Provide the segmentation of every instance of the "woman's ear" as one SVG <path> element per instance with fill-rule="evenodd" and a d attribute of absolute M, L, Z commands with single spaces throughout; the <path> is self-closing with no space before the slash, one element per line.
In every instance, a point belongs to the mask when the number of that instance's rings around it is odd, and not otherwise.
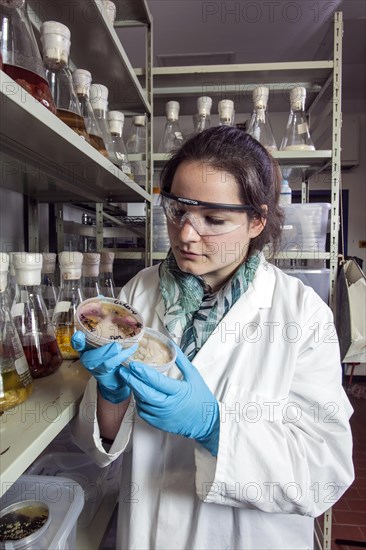
<path fill-rule="evenodd" d="M 256 216 L 250 220 L 249 229 L 249 237 L 252 239 L 258 236 L 263 230 L 266 224 L 266 215 L 268 210 L 268 206 L 264 203 L 261 207 L 263 214 L 263 216 L 259 217 L 260 216 Z"/>

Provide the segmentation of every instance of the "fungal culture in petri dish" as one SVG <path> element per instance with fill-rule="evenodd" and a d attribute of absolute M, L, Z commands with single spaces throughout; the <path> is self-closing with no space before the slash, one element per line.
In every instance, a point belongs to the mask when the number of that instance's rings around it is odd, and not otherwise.
<path fill-rule="evenodd" d="M 0 542 L 15 541 L 21 540 L 34 534 L 42 528 L 47 522 L 49 518 L 49 510 L 47 505 L 39 502 L 27 501 L 26 501 L 13 504 L 1 511 L 0 522 Z"/>

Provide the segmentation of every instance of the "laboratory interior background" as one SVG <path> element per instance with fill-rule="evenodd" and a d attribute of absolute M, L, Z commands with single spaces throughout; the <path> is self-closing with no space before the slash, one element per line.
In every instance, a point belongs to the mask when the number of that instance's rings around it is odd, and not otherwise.
<path fill-rule="evenodd" d="M 204 127 L 222 124 L 234 125 L 260 139 L 280 162 L 283 178 L 281 197 L 286 213 L 283 242 L 285 253 L 276 260 L 278 266 L 310 284 L 330 305 L 340 257 L 356 257 L 361 267 L 366 268 L 366 0 L 225 1 L 217 0 L 78 0 L 74 2 L 29 0 L 22 3 L 27 16 L 2 27 L 2 52 L 0 129 L 1 143 L 0 213 L 0 252 L 40 252 L 48 259 L 50 284 L 62 287 L 61 252 L 77 252 L 89 255 L 104 254 L 104 266 L 115 292 L 139 270 L 164 258 L 169 247 L 165 219 L 159 201 L 159 175 L 171 149 Z M 21 444 L 16 438 L 16 418 L 9 414 L 4 439 L 11 452 L 1 457 L 6 481 L 24 472 L 59 432 L 56 420 L 50 420 L 54 411 L 34 410 L 38 422 L 30 424 Z M 104 519 L 93 525 L 96 508 L 83 509 L 77 537 L 85 536 L 84 542 L 76 542 L 75 524 L 66 523 L 64 540 L 57 540 L 58 548 L 94 547 L 108 521 L 115 506 L 114 471 L 106 480 L 99 480 L 109 502 Z M 25 63 L 8 57 L 10 29 L 16 33 L 33 32 L 33 37 L 24 47 Z M 70 407 L 54 413 L 66 429 L 84 385 L 81 379 L 68 396 Z M 27 79 L 29 58 L 36 73 L 48 82 L 49 90 Z M 83 272 L 84 284 L 93 284 L 97 268 L 92 259 Z M 305 139 L 300 145 L 290 139 L 289 126 L 300 125 Z M 365 381 L 366 363 L 358 362 L 353 373 Z M 73 502 L 75 518 L 82 511 L 76 495 Z M 296 109 L 290 97 L 294 89 L 301 100 Z M 67 448 L 66 440 L 59 440 L 55 452 Z M 56 64 L 53 51 L 62 51 L 61 59 Z M 30 473 L 45 471 L 40 463 Z M 62 340 L 57 340 L 64 360 L 65 356 Z M 48 398 L 56 390 L 48 385 Z"/>

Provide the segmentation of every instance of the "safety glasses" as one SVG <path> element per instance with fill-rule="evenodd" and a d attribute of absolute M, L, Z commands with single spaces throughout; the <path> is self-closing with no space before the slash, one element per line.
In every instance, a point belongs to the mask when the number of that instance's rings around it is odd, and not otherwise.
<path fill-rule="evenodd" d="M 173 194 L 161 190 L 161 202 L 168 222 L 180 228 L 186 223 L 189 222 L 200 236 L 211 236 L 229 233 L 237 229 L 246 223 L 247 219 L 246 213 L 253 210 L 251 206 L 246 205 L 213 203 L 180 197 Z"/>

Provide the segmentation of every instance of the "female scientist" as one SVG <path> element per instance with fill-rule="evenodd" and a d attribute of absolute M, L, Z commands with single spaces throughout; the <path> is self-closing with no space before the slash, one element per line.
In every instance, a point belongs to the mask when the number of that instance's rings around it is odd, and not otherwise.
<path fill-rule="evenodd" d="M 73 346 L 80 351 L 82 364 L 95 375 L 89 381 L 73 428 L 78 445 L 103 467 L 124 453 L 119 503 L 117 548 L 123 550 L 308 549 L 313 547 L 314 519 L 337 501 L 353 480 L 352 443 L 349 420 L 352 410 L 342 388 L 340 358 L 331 311 L 312 289 L 265 261 L 262 249 L 268 243 L 276 250 L 283 218 L 278 204 L 280 171 L 274 160 L 258 142 L 240 130 L 229 127 L 214 127 L 190 139 L 167 162 L 161 176 L 161 198 L 167 220 L 171 249 L 165 261 L 138 273 L 123 289 L 119 297 L 139 310 L 148 326 L 169 335 L 177 345 L 177 364 L 164 376 L 148 366 L 131 361 L 129 369 L 120 365 L 136 349 L 124 350 L 115 343 L 88 352 L 82 332 L 73 336 Z M 108 452 L 103 438 L 113 441 Z"/>

